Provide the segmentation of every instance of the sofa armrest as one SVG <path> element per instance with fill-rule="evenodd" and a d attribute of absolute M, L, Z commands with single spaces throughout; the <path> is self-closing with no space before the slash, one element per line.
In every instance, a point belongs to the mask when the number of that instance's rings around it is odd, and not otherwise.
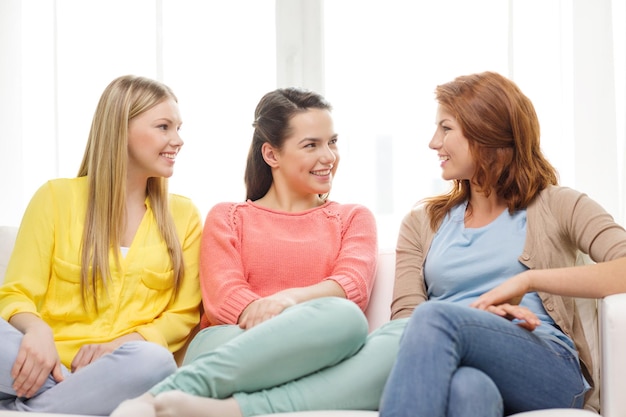
<path fill-rule="evenodd" d="M 601 361 L 601 412 L 604 417 L 618 417 L 623 416 L 626 409 L 626 371 L 626 294 L 616 294 L 603 298 L 600 303 L 600 313 Z"/>

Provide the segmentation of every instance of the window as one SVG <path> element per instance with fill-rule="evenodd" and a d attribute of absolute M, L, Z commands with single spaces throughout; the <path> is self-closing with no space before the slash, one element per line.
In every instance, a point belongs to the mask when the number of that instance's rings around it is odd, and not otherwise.
<path fill-rule="evenodd" d="M 192 197 L 203 215 L 218 201 L 241 201 L 245 195 L 243 179 L 245 160 L 251 139 L 253 111 L 261 95 L 279 86 L 296 85 L 320 91 L 332 102 L 342 161 L 330 198 L 367 205 L 377 216 L 381 247 L 393 248 L 401 219 L 420 198 L 445 190 L 435 153 L 426 147 L 433 133 L 436 104 L 433 93 L 435 86 L 459 75 L 486 70 L 497 71 L 512 78 L 533 101 L 541 121 L 543 150 L 560 172 L 562 183 L 590 194 L 622 223 L 626 220 L 626 105 L 626 7 L 621 0 L 586 2 L 527 0 L 448 0 L 425 2 L 410 0 L 211 0 L 114 0 L 85 2 L 80 0 L 9 0 L 0 2 L 0 57 L 5 65 L 0 66 L 0 122 L 3 128 L 0 144 L 2 158 L 0 192 L 11 199 L 0 207 L 0 224 L 17 225 L 34 191 L 49 178 L 76 175 L 97 101 L 106 84 L 119 75 L 133 73 L 160 79 L 172 87 L 178 96 L 184 122 L 182 133 L 185 144 L 170 184 L 171 191 Z"/>
<path fill-rule="evenodd" d="M 343 201 L 363 202 L 376 213 L 381 247 L 394 247 L 401 219 L 419 199 L 442 191 L 448 187 L 442 178 L 436 153 L 427 147 L 434 131 L 436 104 L 433 93 L 436 85 L 449 81 L 458 75 L 489 70 L 508 75 L 508 4 L 499 0 L 420 2 L 406 0 L 378 1 L 325 1 L 324 9 L 326 96 L 334 105 L 343 158 L 332 195 Z"/>

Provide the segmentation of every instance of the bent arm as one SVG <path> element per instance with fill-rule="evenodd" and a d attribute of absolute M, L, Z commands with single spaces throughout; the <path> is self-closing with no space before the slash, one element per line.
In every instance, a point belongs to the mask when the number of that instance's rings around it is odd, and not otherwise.
<path fill-rule="evenodd" d="M 18 313 L 14 315 L 8 320 L 10 324 L 24 334 L 31 331 L 34 331 L 42 333 L 49 333 L 49 335 L 52 335 L 52 331 L 49 325 L 36 315 L 31 313 L 23 312 L 25 313 Z"/>
<path fill-rule="evenodd" d="M 375 277 L 378 254 L 377 229 L 374 216 L 368 209 L 362 206 L 356 206 L 349 210 L 349 214 L 345 220 L 346 224 L 342 234 L 341 246 L 330 276 L 326 277 L 321 283 L 310 286 L 308 290 L 309 294 L 308 299 L 317 298 L 324 296 L 333 295 L 344 297 L 354 302 L 364 311 L 368 304 Z M 335 287 L 332 283 L 338 284 L 339 288 Z"/>
<path fill-rule="evenodd" d="M 292 288 L 280 291 L 269 296 L 260 298 L 250 303 L 242 312 L 238 320 L 238 324 L 241 328 L 248 329 L 276 316 L 289 307 L 307 301 L 318 298 L 334 296 L 343 298 L 347 298 L 343 288 L 335 281 L 327 280 L 307 287 Z"/>
<path fill-rule="evenodd" d="M 529 291 L 540 291 L 565 296 L 588 298 L 602 298 L 609 295 L 626 292 L 626 256 L 615 260 L 594 264 L 563 268 L 543 270 L 527 270 Z"/>
<path fill-rule="evenodd" d="M 513 277 L 494 289 L 482 295 L 472 306 L 480 308 L 509 302 L 516 303 L 527 292 L 544 292 L 561 296 L 588 298 L 600 298 L 617 293 L 626 292 L 626 230 L 614 221 L 612 217 L 597 203 L 586 195 L 569 189 L 561 188 L 550 209 L 555 223 L 559 225 L 558 234 L 568 246 L 590 255 L 591 259 L 598 263 L 573 266 L 558 266 L 544 265 L 543 268 L 531 269 Z"/>
<path fill-rule="evenodd" d="M 39 314 L 38 308 L 42 303 L 49 286 L 53 249 L 55 245 L 55 227 L 54 218 L 55 206 L 50 185 L 46 183 L 39 188 L 33 196 L 25 212 L 17 234 L 12 254 L 6 269 L 4 282 L 0 289 L 0 316 L 8 321 L 19 313 L 31 313 L 37 317 Z"/>
<path fill-rule="evenodd" d="M 505 303 L 518 303 L 522 296 L 528 292 L 544 292 L 562 296 L 585 298 L 601 298 L 618 293 L 626 293 L 626 256 L 615 260 L 594 264 L 550 269 L 528 270 L 511 278 L 495 288 L 482 295 L 471 306 L 482 309 Z"/>
<path fill-rule="evenodd" d="M 18 313 L 9 318 L 9 323 L 24 334 L 16 359 L 11 369 L 11 375 L 14 381 L 13 388 L 19 396 L 30 398 L 38 391 L 50 374 L 58 383 L 64 379 L 61 369 L 61 362 L 54 341 L 53 332 L 49 325 L 36 315 L 31 313 Z"/>
<path fill-rule="evenodd" d="M 316 284 L 305 287 L 292 288 L 277 292 L 276 295 L 280 295 L 292 299 L 295 305 L 297 304 L 314 299 L 323 297 L 332 296 L 346 298 L 346 294 L 342 286 L 338 282 L 331 280 L 326 280 Z"/>
<path fill-rule="evenodd" d="M 421 209 L 415 209 L 404 217 L 399 232 L 396 250 L 396 257 L 395 278 L 393 292 L 393 300 L 391 306 L 391 318 L 396 319 L 409 317 L 417 305 L 427 300 L 427 293 L 424 281 L 423 270 L 424 261 L 430 242 L 430 237 L 425 235 L 423 221 L 426 221 Z"/>
<path fill-rule="evenodd" d="M 364 207 L 358 206 L 353 207 L 343 206 L 350 214 L 345 216 L 345 227 L 341 233 L 341 242 L 339 251 L 336 255 L 330 275 L 315 283 L 287 288 L 253 301 L 245 307 L 238 319 L 238 324 L 243 328 L 250 328 L 281 313 L 286 308 L 304 302 L 318 298 L 327 297 L 337 297 L 346 298 L 354 302 L 363 310 L 367 307 L 375 273 L 378 253 L 377 246 L 376 224 L 372 213 Z"/>

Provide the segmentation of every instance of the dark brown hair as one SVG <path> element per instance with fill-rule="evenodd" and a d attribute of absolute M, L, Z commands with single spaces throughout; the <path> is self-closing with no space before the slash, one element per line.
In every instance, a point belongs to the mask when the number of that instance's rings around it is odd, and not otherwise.
<path fill-rule="evenodd" d="M 273 181 L 271 170 L 263 158 L 261 148 L 266 142 L 276 149 L 280 150 L 291 131 L 290 120 L 297 114 L 312 108 L 329 110 L 333 107 L 320 95 L 314 92 L 295 88 L 285 88 L 275 90 L 264 95 L 258 104 L 255 111 L 255 119 L 253 123 L 254 131 L 251 146 L 249 150 L 244 178 L 246 187 L 246 199 L 257 200 L 264 196 L 268 191 Z"/>

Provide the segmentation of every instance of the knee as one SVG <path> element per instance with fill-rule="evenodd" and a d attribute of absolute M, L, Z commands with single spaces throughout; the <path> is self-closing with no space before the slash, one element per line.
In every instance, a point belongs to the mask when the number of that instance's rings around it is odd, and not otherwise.
<path fill-rule="evenodd" d="M 427 301 L 417 306 L 414 311 L 411 317 L 412 321 L 428 319 L 437 319 L 448 316 L 450 308 L 454 308 L 454 305 L 450 303 L 437 301 Z M 412 320 L 415 316 L 416 320 Z"/>
<path fill-rule="evenodd" d="M 449 407 L 451 416 L 462 415 L 503 416 L 503 400 L 499 391 L 493 380 L 483 372 L 475 368 L 469 367 L 459 367 L 453 375 L 450 386 Z"/>
<path fill-rule="evenodd" d="M 353 301 L 338 297 L 327 297 L 314 300 L 316 302 L 314 306 L 316 311 L 315 314 L 327 326 L 336 326 L 341 328 L 341 333 L 361 339 L 365 338 L 369 330 L 367 319 L 361 309 Z"/>
<path fill-rule="evenodd" d="M 465 319 L 474 312 L 479 312 L 479 310 L 449 302 L 441 301 L 428 301 L 419 305 L 414 311 L 408 323 L 408 328 L 417 327 L 427 327 L 430 329 L 442 328 L 440 329 L 448 329 L 451 327 L 457 327 L 468 320 Z"/>
<path fill-rule="evenodd" d="M 350 349 L 357 349 L 361 347 L 367 337 L 369 329 L 367 320 L 364 314 L 356 304 L 351 301 L 337 297 L 325 297 L 299 304 L 286 310 L 284 319 L 289 321 L 291 326 L 296 326 L 300 331 L 304 331 L 310 335 L 321 335 L 318 339 L 328 346 L 350 346 Z"/>
<path fill-rule="evenodd" d="M 159 374 L 158 370 L 156 377 L 158 381 L 163 379 L 176 371 L 178 367 L 172 353 L 167 349 L 161 346 L 155 344 L 151 344 L 150 353 L 152 360 L 153 366 L 158 367 L 162 370 Z"/>
<path fill-rule="evenodd" d="M 447 324 L 450 319 L 450 315 L 449 308 L 454 306 L 450 303 L 433 301 L 429 301 L 419 305 L 414 311 L 407 323 L 406 334 L 411 335 L 417 333 L 429 333 L 438 328 L 446 328 Z"/>
<path fill-rule="evenodd" d="M 213 350 L 242 334 L 245 331 L 237 325 L 216 325 L 200 330 L 190 342 L 184 357 L 183 365 L 191 362 L 201 355 L 205 353 Z"/>
<path fill-rule="evenodd" d="M 397 351 L 399 343 L 408 321 L 408 318 L 401 318 L 392 320 L 384 324 L 368 335 L 367 339 L 368 343 L 384 343 L 387 347 L 393 351 Z"/>
<path fill-rule="evenodd" d="M 115 354 L 126 362 L 128 367 L 137 370 L 136 375 L 150 379 L 149 384 L 155 384 L 173 373 L 177 370 L 177 365 L 172 353 L 162 346 L 155 343 L 147 342 L 129 342 L 124 344 L 114 352 Z"/>

